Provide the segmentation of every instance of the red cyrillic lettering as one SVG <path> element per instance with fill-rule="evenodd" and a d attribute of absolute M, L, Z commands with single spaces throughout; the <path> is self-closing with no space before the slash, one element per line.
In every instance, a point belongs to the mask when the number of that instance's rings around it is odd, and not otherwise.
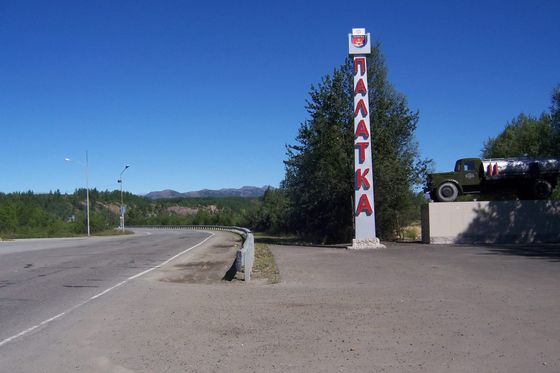
<path fill-rule="evenodd" d="M 367 174 L 368 174 L 370 170 L 368 167 L 367 170 L 366 168 L 362 174 L 362 169 L 357 169 L 355 175 L 355 184 L 356 190 L 362 189 L 361 188 L 363 183 L 363 186 L 364 190 L 368 190 L 370 188 L 370 184 L 367 178 Z"/>
<path fill-rule="evenodd" d="M 366 124 L 364 120 L 361 120 L 358 124 L 356 128 L 355 134 L 355 138 L 362 136 L 365 140 L 369 138 L 370 135 L 369 134 Z"/>
<path fill-rule="evenodd" d="M 363 79 L 359 79 L 356 85 L 355 90 L 355 95 L 359 94 L 359 93 L 363 95 L 363 96 L 367 94 L 367 89 Z"/>
<path fill-rule="evenodd" d="M 360 112 L 363 117 L 366 117 L 368 113 L 368 110 L 366 105 L 363 99 L 360 99 L 357 105 L 356 104 L 355 115 L 357 116 L 359 112 Z"/>
<path fill-rule="evenodd" d="M 369 216 L 373 213 L 373 209 L 372 208 L 369 200 L 367 194 L 363 193 L 360 197 L 356 210 L 356 216 L 360 215 L 364 211 L 368 217 Z"/>
<path fill-rule="evenodd" d="M 365 160 L 365 150 L 368 148 L 369 144 L 368 142 L 356 142 L 355 145 L 355 149 L 356 147 L 359 151 L 359 157 L 358 159 L 360 164 L 362 164 Z"/>
<path fill-rule="evenodd" d="M 364 75 L 364 74 L 366 71 L 366 58 L 364 57 L 355 57 L 354 60 L 354 72 L 355 76 L 360 70 L 360 75 Z"/>

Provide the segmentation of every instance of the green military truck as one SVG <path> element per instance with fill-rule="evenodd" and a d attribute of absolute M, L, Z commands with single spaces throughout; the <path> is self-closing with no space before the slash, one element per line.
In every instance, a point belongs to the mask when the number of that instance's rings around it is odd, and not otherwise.
<path fill-rule="evenodd" d="M 509 192 L 516 193 L 520 199 L 545 199 L 549 197 L 557 182 L 560 175 L 560 158 L 548 158 L 520 157 L 516 158 L 482 159 L 476 158 L 465 158 L 457 160 L 454 171 L 450 172 L 429 174 L 425 191 L 430 193 L 431 199 L 437 202 L 454 202 L 460 195 L 469 194 L 497 194 Z"/>

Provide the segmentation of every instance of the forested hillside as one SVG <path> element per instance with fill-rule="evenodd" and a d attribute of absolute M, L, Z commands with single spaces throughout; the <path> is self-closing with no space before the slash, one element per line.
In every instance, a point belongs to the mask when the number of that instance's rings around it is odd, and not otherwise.
<path fill-rule="evenodd" d="M 80 189 L 71 194 L 63 194 L 57 191 L 46 194 L 36 194 L 30 191 L 21 193 L 0 194 L 0 238 L 47 237 L 56 237 L 82 235 L 86 233 L 86 189 Z M 177 225 L 181 224 L 210 225 L 237 225 L 250 226 L 262 202 L 258 199 L 234 197 L 228 198 L 183 198 L 152 201 L 150 199 L 125 192 L 123 198 L 126 209 L 126 225 Z M 120 191 L 99 191 L 92 189 L 89 194 L 90 200 L 90 229 L 93 234 L 113 229 L 119 225 Z"/>

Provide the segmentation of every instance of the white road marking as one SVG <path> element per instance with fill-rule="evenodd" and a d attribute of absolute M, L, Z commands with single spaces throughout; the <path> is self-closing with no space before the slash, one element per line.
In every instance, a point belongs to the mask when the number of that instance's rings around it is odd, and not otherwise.
<path fill-rule="evenodd" d="M 163 266 L 180 256 L 201 245 L 216 235 L 212 232 L 211 235 L 199 243 L 179 253 L 160 264 L 142 272 L 132 276 L 125 280 L 93 296 L 79 304 L 72 307 L 67 310 L 41 322 L 19 333 L 0 341 L 0 347 L 4 345 L 28 334 L 35 330 L 52 322 L 60 318 L 78 308 L 104 295 L 117 288 L 122 286 L 130 281 L 150 272 Z"/>

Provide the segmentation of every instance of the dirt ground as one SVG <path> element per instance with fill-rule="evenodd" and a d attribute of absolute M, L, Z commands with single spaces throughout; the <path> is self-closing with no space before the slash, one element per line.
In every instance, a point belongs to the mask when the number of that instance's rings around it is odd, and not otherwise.
<path fill-rule="evenodd" d="M 560 247 L 552 245 L 527 247 L 513 246 L 506 247 L 434 246 L 415 244 L 396 244 L 379 251 L 354 251 L 326 248 L 271 246 L 282 277 L 279 285 L 245 284 L 218 284 L 207 290 L 216 295 L 212 299 L 196 297 L 193 307 L 207 316 L 199 320 L 198 336 L 211 350 L 199 349 L 202 358 L 191 368 L 202 371 L 239 371 L 408 372 L 560 372 Z M 195 294 L 205 289 L 190 287 Z"/>
<path fill-rule="evenodd" d="M 57 371 L 104 372 L 410 372 L 560 372 L 560 247 L 488 247 L 400 244 L 376 251 L 352 251 L 330 248 L 271 246 L 282 278 L 279 284 L 269 285 L 256 281 L 251 283 L 214 281 L 199 273 L 211 259 L 203 253 L 209 247 L 201 247 L 194 256 L 186 256 L 162 269 L 128 284 L 126 289 L 108 294 L 103 302 L 93 302 L 85 309 L 60 320 L 59 329 L 73 330 L 73 337 L 57 338 L 56 332 L 36 334 L 48 348 L 39 356 L 29 356 L 40 366 L 49 366 Z M 229 247 L 232 237 L 222 234 L 207 244 Z"/>
<path fill-rule="evenodd" d="M 157 272 L 155 277 L 158 281 L 179 283 L 202 284 L 214 284 L 222 282 L 224 275 L 232 265 L 235 259 L 237 250 L 239 249 L 242 243 L 241 236 L 232 233 L 218 232 L 214 232 L 215 236 L 211 245 L 206 245 L 203 250 L 198 250 L 189 255 L 174 261 Z"/>

